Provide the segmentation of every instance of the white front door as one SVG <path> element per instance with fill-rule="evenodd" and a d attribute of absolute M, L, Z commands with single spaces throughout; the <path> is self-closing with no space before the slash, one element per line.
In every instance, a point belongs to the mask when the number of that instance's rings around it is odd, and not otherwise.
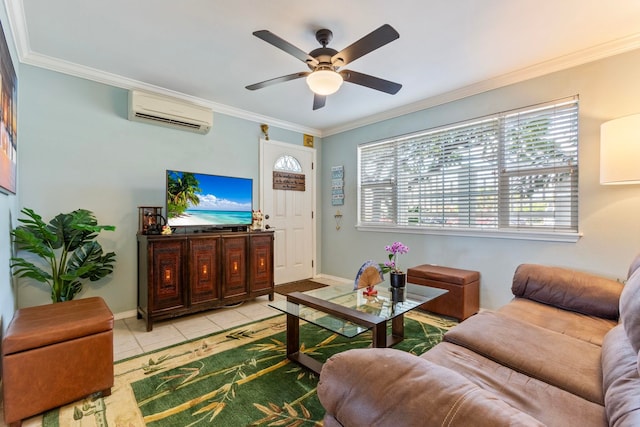
<path fill-rule="evenodd" d="M 313 167 L 315 159 L 315 149 L 272 141 L 261 140 L 261 208 L 264 215 L 263 227 L 274 231 L 274 273 L 276 285 L 289 282 L 313 277 L 314 271 L 313 263 L 315 242 L 314 231 L 315 171 Z M 278 173 L 304 175 L 304 191 L 273 189 L 274 171 Z"/>

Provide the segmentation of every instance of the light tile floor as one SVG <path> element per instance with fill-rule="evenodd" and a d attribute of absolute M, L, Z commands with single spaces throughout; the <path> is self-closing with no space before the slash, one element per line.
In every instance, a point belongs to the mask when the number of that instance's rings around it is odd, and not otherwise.
<path fill-rule="evenodd" d="M 282 313 L 268 306 L 270 302 L 267 296 L 263 296 L 234 307 L 224 307 L 164 321 L 154 322 L 152 331 L 147 332 L 144 320 L 134 317 L 116 320 L 114 324 L 114 361 L 120 360 L 172 345 L 244 324 L 276 315 Z M 348 282 L 339 280 L 324 278 L 317 278 L 313 280 L 329 285 Z M 275 300 L 286 298 L 279 294 L 275 294 Z"/>
<path fill-rule="evenodd" d="M 147 332 L 145 321 L 134 317 L 114 321 L 114 361 L 131 357 L 196 338 L 275 315 L 281 312 L 267 306 L 269 302 L 268 295 L 245 302 L 238 307 L 224 307 L 163 321 L 154 322 L 152 331 Z M 281 295 L 275 294 L 275 300 L 285 298 Z"/>

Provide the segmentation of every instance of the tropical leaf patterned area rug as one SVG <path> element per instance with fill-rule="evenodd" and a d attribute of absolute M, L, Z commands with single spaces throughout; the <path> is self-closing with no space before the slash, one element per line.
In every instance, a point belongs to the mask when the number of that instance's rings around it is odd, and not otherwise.
<path fill-rule="evenodd" d="M 316 395 L 318 376 L 286 359 L 285 315 L 273 317 L 116 363 L 115 368 L 115 383 L 110 396 L 89 398 L 47 413 L 41 418 L 44 427 L 66 426 L 133 427 L 144 426 L 157 427 L 172 426 L 321 426 L 324 411 Z M 405 315 L 405 339 L 395 347 L 418 355 L 441 341 L 442 335 L 454 322 L 415 310 Z M 310 324 L 301 323 L 300 334 L 303 351 L 323 361 L 333 354 L 353 348 L 362 348 L 371 345 L 370 331 L 352 339 L 347 339 Z"/>

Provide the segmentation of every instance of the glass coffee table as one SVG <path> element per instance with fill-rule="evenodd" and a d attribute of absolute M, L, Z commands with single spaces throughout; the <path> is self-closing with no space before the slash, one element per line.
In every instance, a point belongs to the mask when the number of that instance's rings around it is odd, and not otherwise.
<path fill-rule="evenodd" d="M 287 357 L 319 374 L 323 364 L 300 351 L 300 319 L 351 339 L 368 330 L 372 330 L 372 347 L 382 348 L 394 345 L 404 339 L 404 313 L 449 292 L 447 290 L 424 286 L 408 284 L 400 295 L 394 298 L 388 286 L 380 285 L 375 288 L 379 293 L 374 296 L 363 295 L 364 289 L 353 290 L 353 284 L 339 284 L 305 292 L 294 292 L 287 295 L 287 299 L 271 303 L 268 305 L 286 314 Z M 391 334 L 387 334 L 387 321 L 391 321 Z"/>

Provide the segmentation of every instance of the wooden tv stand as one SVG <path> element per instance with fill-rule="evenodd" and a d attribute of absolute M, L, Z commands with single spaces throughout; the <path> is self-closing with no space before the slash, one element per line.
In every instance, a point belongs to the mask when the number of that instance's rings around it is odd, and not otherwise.
<path fill-rule="evenodd" d="M 267 294 L 270 300 L 274 300 L 273 249 L 274 234 L 268 231 L 224 232 L 163 235 L 148 235 L 138 234 L 138 317 L 146 320 L 147 331 L 151 331 L 154 321 L 170 318 L 240 302 Z"/>

